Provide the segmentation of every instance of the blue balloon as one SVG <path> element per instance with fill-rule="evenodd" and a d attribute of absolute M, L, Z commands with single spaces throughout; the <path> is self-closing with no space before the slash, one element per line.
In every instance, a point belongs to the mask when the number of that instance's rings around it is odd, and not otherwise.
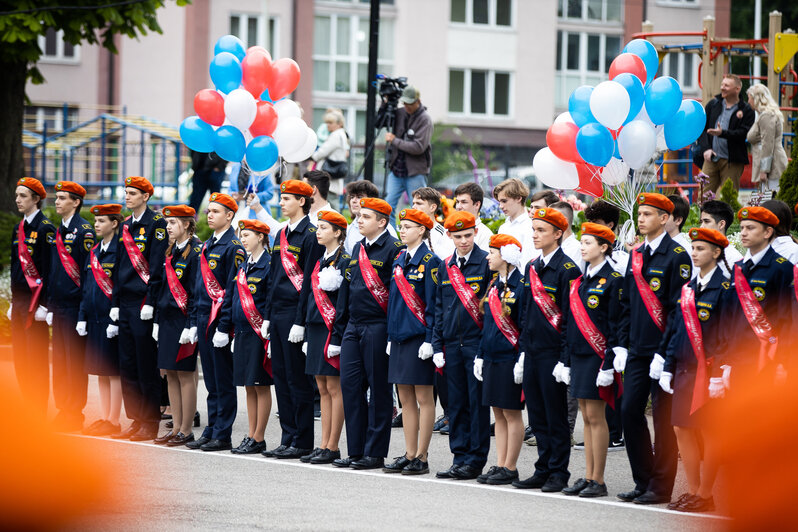
<path fill-rule="evenodd" d="M 180 124 L 179 133 L 182 141 L 188 148 L 196 152 L 207 153 L 214 151 L 214 131 L 212 126 L 202 120 L 197 116 L 189 116 Z"/>
<path fill-rule="evenodd" d="M 217 55 L 223 52 L 228 52 L 233 54 L 240 61 L 242 61 L 246 55 L 246 49 L 244 43 L 237 37 L 233 35 L 226 35 L 219 38 L 216 43 L 214 49 L 214 55 Z"/>
<path fill-rule="evenodd" d="M 643 61 L 646 71 L 647 78 L 646 87 L 654 80 L 659 66 L 659 59 L 657 51 L 653 44 L 646 40 L 642 39 L 634 39 L 623 48 L 622 53 L 631 53 L 640 57 Z"/>
<path fill-rule="evenodd" d="M 679 84 L 674 78 L 667 76 L 660 76 L 651 83 L 646 89 L 645 102 L 646 111 L 651 121 L 656 125 L 663 124 L 678 110 L 682 101 L 682 92 Z"/>
<path fill-rule="evenodd" d="M 619 149 L 617 139 L 614 139 L 613 142 L 614 146 L 613 157 L 617 159 L 622 160 Z"/>
<path fill-rule="evenodd" d="M 593 165 L 602 167 L 609 163 L 613 156 L 615 149 L 615 142 L 609 130 L 604 126 L 597 122 L 593 122 L 581 127 L 576 137 L 576 143 L 577 151 L 584 161 Z"/>
<path fill-rule="evenodd" d="M 568 108 L 572 118 L 577 126 L 582 127 L 588 123 L 597 122 L 590 109 L 590 97 L 593 90 L 592 86 L 583 85 L 574 90 L 569 99 Z"/>
<path fill-rule="evenodd" d="M 612 80 L 621 84 L 626 90 L 629 96 L 630 102 L 630 108 L 629 113 L 623 124 L 629 123 L 635 118 L 644 104 L 645 92 L 642 84 L 638 77 L 629 73 L 621 73 Z"/>
<path fill-rule="evenodd" d="M 701 104 L 695 100 L 683 100 L 677 112 L 664 124 L 664 135 L 667 147 L 671 150 L 678 150 L 690 145 L 700 136 L 703 131 L 706 124 L 706 114 L 705 110 Z"/>
<path fill-rule="evenodd" d="M 239 88 L 242 78 L 242 67 L 238 58 L 230 52 L 223 52 L 216 55 L 212 60 L 209 68 L 210 76 L 217 90 L 221 91 L 222 93 L 227 94 L 233 90 Z"/>
<path fill-rule="evenodd" d="M 240 162 L 245 155 L 246 145 L 245 139 L 240 130 L 230 125 L 226 125 L 218 128 L 215 132 L 214 151 L 223 159 L 230 162 Z"/>
<path fill-rule="evenodd" d="M 247 163 L 252 170 L 256 172 L 262 172 L 268 170 L 277 162 L 279 154 L 277 143 L 269 136 L 262 135 L 254 138 L 249 144 L 246 149 L 246 159 Z"/>
<path fill-rule="evenodd" d="M 270 96 L 268 88 L 261 93 L 261 94 L 259 98 L 261 101 L 266 101 L 272 103 L 274 103 Z"/>

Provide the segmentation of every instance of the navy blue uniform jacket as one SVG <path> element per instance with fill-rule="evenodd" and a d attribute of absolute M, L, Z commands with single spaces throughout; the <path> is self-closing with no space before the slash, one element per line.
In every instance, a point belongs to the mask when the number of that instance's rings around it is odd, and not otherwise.
<path fill-rule="evenodd" d="M 31 223 L 24 222 L 25 241 L 35 266 L 42 280 L 43 287 L 39 300 L 40 305 L 46 305 L 47 292 L 49 284 L 51 257 L 51 246 L 55 247 L 55 228 L 40 210 L 34 217 Z M 20 297 L 30 299 L 31 291 L 26 281 L 19 262 L 18 251 L 18 231 L 19 221 L 12 226 L 11 243 L 11 261 L 10 270 L 12 299 Z"/>
<path fill-rule="evenodd" d="M 79 269 L 81 286 L 76 285 L 67 273 L 62 263 L 55 242 L 51 248 L 51 263 L 50 280 L 46 307 L 50 310 L 57 308 L 72 308 L 79 307 L 82 295 L 82 286 L 85 281 L 86 270 L 82 267 L 85 263 L 91 249 L 95 242 L 94 232 L 90 224 L 77 213 L 71 219 L 68 228 L 61 224 L 57 227 L 67 251 L 75 261 Z"/>
<path fill-rule="evenodd" d="M 123 222 L 122 226 L 128 226 L 134 241 L 148 263 L 150 274 L 149 283 L 145 284 L 133 267 L 123 242 L 122 234 L 123 228 L 120 226 L 116 265 L 114 270 L 112 303 L 112 307 L 119 307 L 121 303 L 146 305 L 155 306 L 164 280 L 163 264 L 168 241 L 166 229 L 166 222 L 161 215 L 147 208 L 138 222 L 134 222 L 132 216 Z"/>
<path fill-rule="evenodd" d="M 479 356 L 491 362 L 500 362 L 517 360 L 519 352 L 519 347 L 513 346 L 497 326 L 491 312 L 488 301 L 486 299 L 483 304 L 484 314 L 484 324 L 482 338 L 479 351 Z M 507 292 L 503 300 L 510 310 L 509 317 L 516 325 L 520 331 L 523 321 L 523 307 L 520 301 L 520 293 L 524 288 L 523 279 L 517 267 L 508 277 L 506 285 L 496 276 L 493 284 L 498 290 L 497 294 L 501 300 L 506 288 Z M 487 295 L 492 288 L 488 287 Z"/>
<path fill-rule="evenodd" d="M 390 286 L 388 312 L 388 340 L 401 342 L 419 336 L 424 336 L 424 342 L 431 343 L 435 318 L 435 302 L 439 271 L 442 261 L 430 251 L 428 246 L 423 241 L 411 259 L 407 262 L 408 255 L 406 250 L 400 253 L 393 263 L 392 270 L 398 266 L 402 267 L 405 277 L 412 288 L 425 304 L 425 319 L 426 325 L 422 324 L 406 304 L 393 275 Z"/>

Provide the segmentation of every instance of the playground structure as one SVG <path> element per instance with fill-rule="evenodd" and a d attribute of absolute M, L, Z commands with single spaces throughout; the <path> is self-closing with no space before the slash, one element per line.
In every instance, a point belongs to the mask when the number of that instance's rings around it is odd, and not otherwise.
<path fill-rule="evenodd" d="M 737 74 L 741 79 L 754 83 L 760 81 L 766 82 L 769 90 L 785 115 L 783 141 L 788 155 L 795 138 L 795 118 L 793 114 L 798 108 L 788 105 L 798 95 L 798 76 L 794 68 L 794 57 L 798 49 L 798 35 L 791 30 L 782 31 L 782 16 L 780 12 L 774 11 L 769 14 L 769 38 L 757 39 L 724 39 L 715 37 L 715 18 L 708 15 L 703 21 L 703 31 L 669 32 L 655 32 L 651 22 L 643 23 L 641 32 L 631 37 L 649 40 L 656 47 L 661 59 L 668 53 L 689 53 L 698 55 L 700 59 L 697 75 L 704 105 L 713 98 L 718 91 L 724 75 L 728 73 Z M 692 150 L 688 149 L 672 152 L 657 162 L 663 169 L 659 176 L 658 189 L 688 189 L 692 201 L 693 191 L 700 186 L 695 180 Z M 731 57 L 749 57 L 749 72 L 745 74 L 731 72 Z M 751 67 L 754 57 L 763 58 L 767 71 L 767 76 L 755 76 Z M 687 176 L 686 182 L 669 179 L 676 173 Z M 677 42 L 694 38 L 699 36 L 702 42 Z M 681 172 L 682 166 L 687 166 L 687 172 Z M 660 42 L 665 37 L 671 42 Z"/>

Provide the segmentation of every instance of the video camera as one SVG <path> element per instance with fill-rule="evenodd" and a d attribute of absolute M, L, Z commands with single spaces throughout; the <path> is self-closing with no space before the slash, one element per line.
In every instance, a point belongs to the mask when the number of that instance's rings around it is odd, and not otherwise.
<path fill-rule="evenodd" d="M 404 89 L 407 85 L 407 77 L 402 77 L 392 78 L 379 73 L 376 78 L 379 83 L 378 91 L 383 103 L 378 111 L 375 123 L 375 129 L 387 128 L 385 129 L 392 132 L 395 119 L 395 114 L 399 101 Z"/>

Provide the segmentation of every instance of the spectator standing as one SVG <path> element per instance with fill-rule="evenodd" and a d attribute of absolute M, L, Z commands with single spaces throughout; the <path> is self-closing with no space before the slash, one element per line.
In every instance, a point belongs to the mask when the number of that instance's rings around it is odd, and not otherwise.
<path fill-rule="evenodd" d="M 213 193 L 221 191 L 221 186 L 224 179 L 227 162 L 219 157 L 215 152 L 207 153 L 201 153 L 193 151 L 191 153 L 193 175 L 192 182 L 192 191 L 190 196 L 189 205 L 197 211 L 198 211 L 207 192 Z"/>
<path fill-rule="evenodd" d="M 330 109 L 324 114 L 324 123 L 328 134 L 317 150 L 310 158 L 317 163 L 316 169 L 326 171 L 330 176 L 329 190 L 338 196 L 344 194 L 344 178 L 348 175 L 349 169 L 348 161 L 350 146 L 350 140 L 345 128 L 344 116 L 340 110 Z"/>
<path fill-rule="evenodd" d="M 762 191 L 777 191 L 780 178 L 788 163 L 788 159 L 782 143 L 783 123 L 783 115 L 766 86 L 759 84 L 750 86 L 747 92 L 749 102 L 753 110 L 757 112 L 756 120 L 747 134 L 747 139 L 752 148 L 752 183 L 758 183 Z"/>

